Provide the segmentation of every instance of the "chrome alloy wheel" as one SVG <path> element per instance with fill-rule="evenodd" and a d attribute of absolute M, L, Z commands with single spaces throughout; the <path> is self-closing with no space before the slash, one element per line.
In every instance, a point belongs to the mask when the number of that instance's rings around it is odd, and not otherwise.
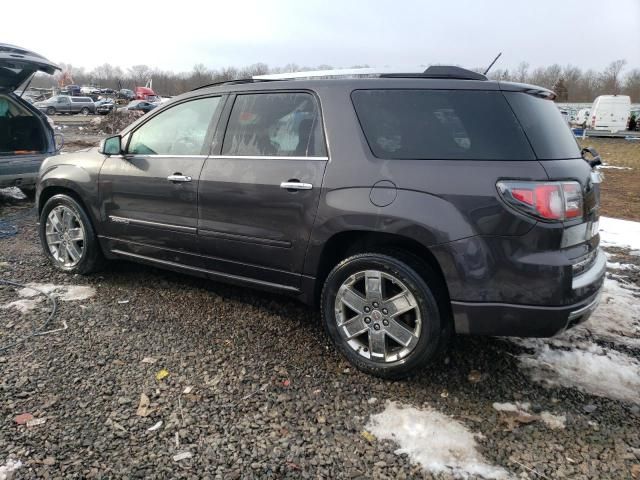
<path fill-rule="evenodd" d="M 420 311 L 416 298 L 403 282 L 388 273 L 376 270 L 368 270 L 355 273 L 344 281 L 337 292 L 335 303 L 335 315 L 339 333 L 346 341 L 348 345 L 360 355 L 370 360 L 386 363 L 402 360 L 413 351 L 420 337 L 422 322 Z"/>
<path fill-rule="evenodd" d="M 56 261 L 66 267 L 73 267 L 79 263 L 82 257 L 85 246 L 85 230 L 80 220 L 75 212 L 69 207 L 62 205 L 58 205 L 50 211 L 47 217 L 46 224 L 46 241 L 50 252 Z"/>

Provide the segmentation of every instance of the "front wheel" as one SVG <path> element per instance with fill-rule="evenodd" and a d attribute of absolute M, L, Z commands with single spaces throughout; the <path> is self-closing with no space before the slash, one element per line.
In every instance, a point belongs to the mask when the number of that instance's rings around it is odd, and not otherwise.
<path fill-rule="evenodd" d="M 46 114 L 52 116 L 50 115 L 54 115 L 56 113 L 56 109 L 53 107 L 48 107 L 46 110 Z"/>
<path fill-rule="evenodd" d="M 69 273 L 87 274 L 98 270 L 103 260 L 102 253 L 91 222 L 83 208 L 75 199 L 67 195 L 59 194 L 52 197 L 47 201 L 42 210 L 39 223 L 39 234 L 44 253 L 56 269 Z"/>
<path fill-rule="evenodd" d="M 399 253 L 392 256 L 375 253 L 366 253 L 353 256 L 342 261 L 328 275 L 322 294 L 322 320 L 326 330 L 338 350 L 353 364 L 362 371 L 384 378 L 400 378 L 405 377 L 428 365 L 438 351 L 443 335 L 443 321 L 436 296 L 440 290 L 437 285 L 438 277 L 417 258 Z"/>

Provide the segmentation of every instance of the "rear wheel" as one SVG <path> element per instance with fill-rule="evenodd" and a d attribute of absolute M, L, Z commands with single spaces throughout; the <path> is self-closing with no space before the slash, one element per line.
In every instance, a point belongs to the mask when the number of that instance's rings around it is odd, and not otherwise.
<path fill-rule="evenodd" d="M 40 239 L 45 253 L 55 268 L 65 272 L 83 274 L 91 273 L 97 270 L 103 262 L 103 258 L 98 241 L 89 218 L 78 202 L 70 196 L 60 194 L 52 197 L 45 204 L 40 215 L 39 230 Z"/>
<path fill-rule="evenodd" d="M 46 110 L 46 114 L 49 115 L 53 115 L 57 112 L 56 111 L 54 107 L 48 107 Z"/>
<path fill-rule="evenodd" d="M 344 260 L 333 269 L 327 278 L 322 295 L 322 317 L 325 328 L 337 348 L 351 363 L 364 372 L 386 378 L 403 378 L 428 365 L 436 354 L 442 339 L 442 320 L 436 297 L 437 288 L 430 287 L 429 283 L 438 281 L 436 275 L 425 265 L 413 267 L 415 258 L 398 253 L 392 256 L 375 253 L 367 253 L 353 256 Z"/>
<path fill-rule="evenodd" d="M 90 113 L 90 109 L 87 107 L 83 107 L 80 112 L 81 114 L 86 116 L 87 115 Z"/>

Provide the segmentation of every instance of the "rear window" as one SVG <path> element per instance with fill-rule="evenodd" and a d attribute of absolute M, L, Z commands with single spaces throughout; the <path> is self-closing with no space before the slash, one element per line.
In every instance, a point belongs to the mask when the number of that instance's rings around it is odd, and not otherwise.
<path fill-rule="evenodd" d="M 478 160 L 535 160 L 534 154 L 520 125 L 501 92 L 492 91 L 440 90 L 412 90 L 387 89 L 383 90 L 357 90 L 352 93 L 352 100 L 369 146 L 376 157 L 388 159 L 441 159 Z"/>
<path fill-rule="evenodd" d="M 72 97 L 71 100 L 72 102 L 77 103 L 85 103 L 92 102 L 92 99 L 88 97 Z"/>
<path fill-rule="evenodd" d="M 580 158 L 580 150 L 576 140 L 567 123 L 554 102 L 521 92 L 505 92 L 504 94 L 517 116 L 539 160 L 546 160 L 576 158 Z"/>

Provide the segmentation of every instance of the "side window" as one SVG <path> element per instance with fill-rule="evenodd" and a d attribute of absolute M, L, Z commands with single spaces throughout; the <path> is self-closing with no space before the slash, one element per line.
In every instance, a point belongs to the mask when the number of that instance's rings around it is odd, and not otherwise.
<path fill-rule="evenodd" d="M 385 90 L 357 90 L 352 93 L 352 100 L 364 134 L 374 155 L 379 158 L 390 159 L 534 160 L 535 156 L 519 123 L 501 92 L 494 91 L 454 90 L 429 90 L 389 89 Z"/>
<path fill-rule="evenodd" d="M 197 155 L 201 154 L 207 131 L 211 120 L 220 102 L 220 97 L 210 97 L 189 101 L 172 107 L 153 118 L 134 131 L 129 142 L 128 153 L 146 155 Z"/>
<path fill-rule="evenodd" d="M 253 156 L 299 156 L 303 157 L 326 156 L 326 151 L 318 106 L 314 96 L 308 93 L 263 93 L 237 95 L 229 120 L 222 149 L 222 155 Z"/>

